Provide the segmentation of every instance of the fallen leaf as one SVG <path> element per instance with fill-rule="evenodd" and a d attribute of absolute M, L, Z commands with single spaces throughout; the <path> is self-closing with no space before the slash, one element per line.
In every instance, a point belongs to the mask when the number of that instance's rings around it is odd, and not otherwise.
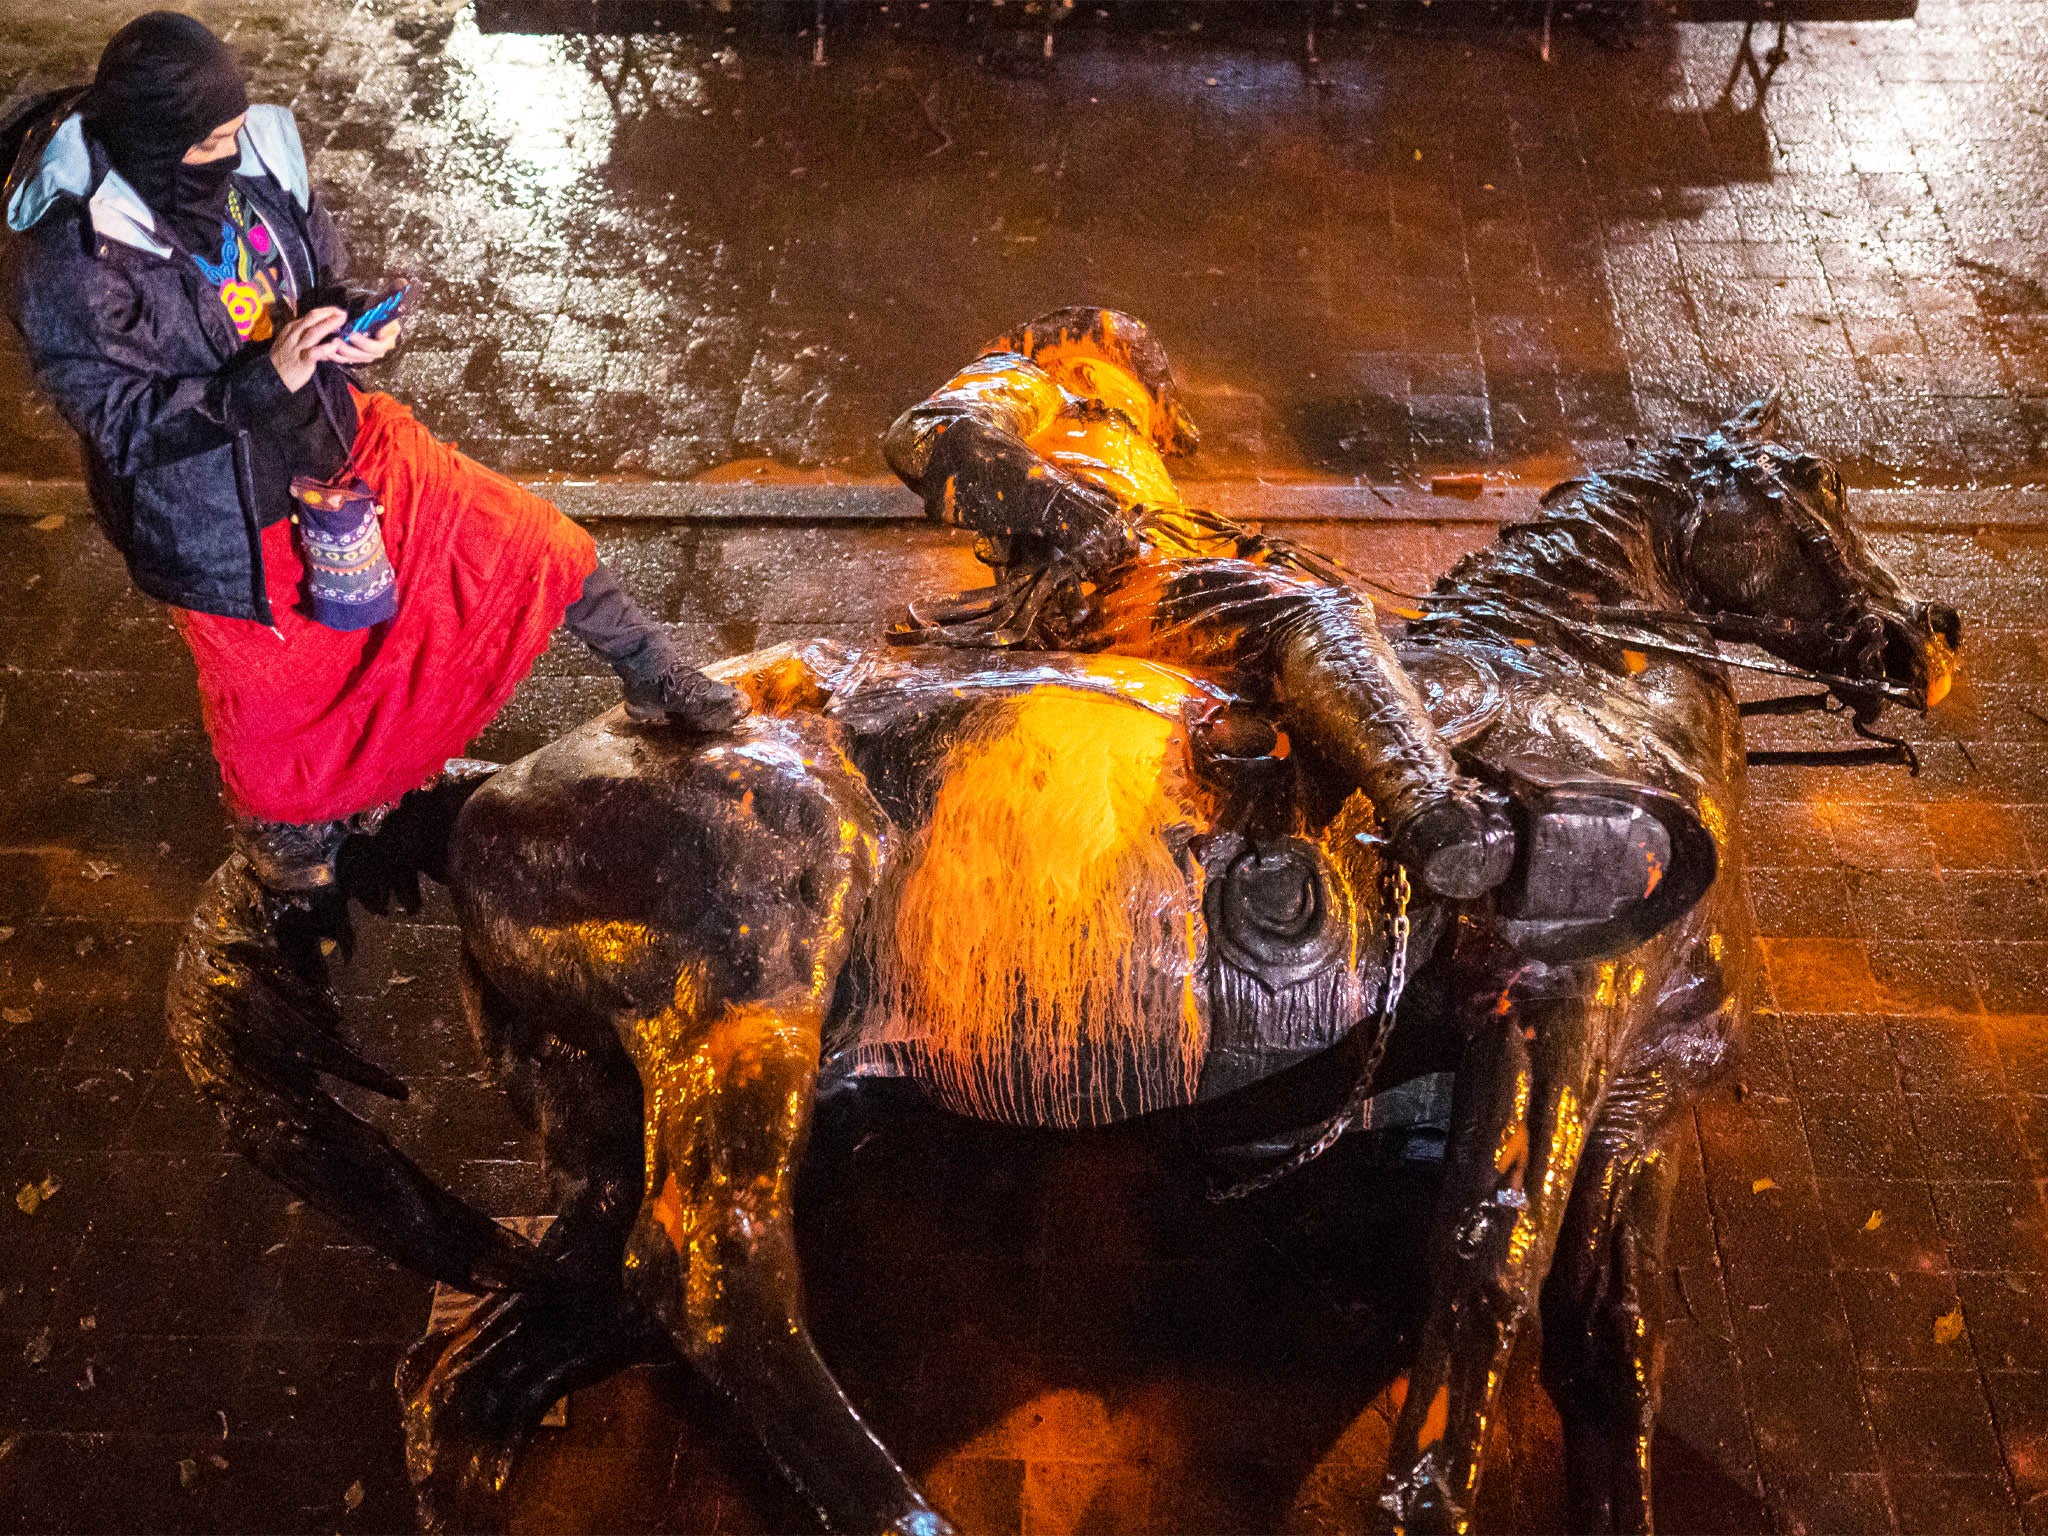
<path fill-rule="evenodd" d="M 95 781 L 96 775 L 88 771 L 74 774 L 69 777 L 68 782 L 73 785 L 88 785 Z"/>
<path fill-rule="evenodd" d="M 83 864 L 82 873 L 86 879 L 96 882 L 112 876 L 118 871 L 120 866 L 98 860 L 88 860 Z"/>
<path fill-rule="evenodd" d="M 1755 1179 L 1752 1184 L 1752 1194 L 1758 1194 L 1777 1187 L 1774 1179 L 1767 1176 Z"/>
<path fill-rule="evenodd" d="M 338 950 L 338 943 L 332 938 L 321 938 L 319 945 L 320 951 L 323 957 L 330 957 Z"/>
<path fill-rule="evenodd" d="M 226 1458 L 217 1453 L 210 1452 L 204 1459 L 216 1469 L 224 1471 L 228 1469 L 229 1464 Z"/>
<path fill-rule="evenodd" d="M 395 974 L 388 978 L 388 986 L 402 986 L 410 984 L 417 979 L 415 976 Z"/>
<path fill-rule="evenodd" d="M 0 1009 L 0 1020 L 10 1025 L 24 1025 L 32 1022 L 33 1016 L 31 1010 L 24 1008 L 10 1008 Z"/>
<path fill-rule="evenodd" d="M 16 1434 L 0 1439 L 0 1461 L 4 1461 L 18 1445 L 21 1437 Z"/>
<path fill-rule="evenodd" d="M 27 1341 L 22 1351 L 23 1357 L 29 1364 L 39 1366 L 47 1362 L 51 1355 L 53 1347 L 50 1328 L 46 1327 Z"/>
<path fill-rule="evenodd" d="M 26 1215 L 34 1215 L 42 1203 L 43 1198 L 37 1184 L 23 1184 L 15 1198 L 15 1202 L 20 1210 Z"/>
<path fill-rule="evenodd" d="M 359 1508 L 363 1504 L 365 1497 L 365 1491 L 360 1479 L 352 1482 L 344 1493 L 343 1500 L 345 1509 L 352 1512 Z"/>
<path fill-rule="evenodd" d="M 181 1487 L 188 1490 L 192 1489 L 198 1481 L 199 1471 L 197 1461 L 186 1457 L 177 1463 L 178 1476 Z"/>
<path fill-rule="evenodd" d="M 1963 1332 L 1964 1322 L 1960 1307 L 1934 1319 L 1933 1334 L 1936 1343 L 1945 1345 L 1954 1342 Z"/>
<path fill-rule="evenodd" d="M 63 514 L 50 514 L 34 522 L 31 526 L 38 531 L 54 531 L 64 526 L 65 518 Z"/>
<path fill-rule="evenodd" d="M 1873 1209 L 1863 1226 L 1862 1230 L 1866 1232 L 1874 1232 L 1880 1228 L 1884 1219 L 1882 1209 Z"/>

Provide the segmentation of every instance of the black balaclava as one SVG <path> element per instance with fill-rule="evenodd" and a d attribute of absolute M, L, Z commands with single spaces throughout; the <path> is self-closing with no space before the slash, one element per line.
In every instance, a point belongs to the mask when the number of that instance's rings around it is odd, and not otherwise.
<path fill-rule="evenodd" d="M 247 110 L 248 98 L 242 69 L 232 50 L 197 19 L 160 10 L 137 17 L 114 34 L 104 50 L 83 109 L 87 126 L 106 151 L 110 162 L 185 246 L 211 256 L 219 241 L 228 181 L 239 158 L 233 154 L 205 165 L 185 166 L 181 157 L 219 126 Z"/>

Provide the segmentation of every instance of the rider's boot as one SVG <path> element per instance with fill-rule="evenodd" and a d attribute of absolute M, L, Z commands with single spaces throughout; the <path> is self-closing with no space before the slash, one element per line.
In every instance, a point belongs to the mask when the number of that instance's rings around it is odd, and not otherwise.
<path fill-rule="evenodd" d="M 617 673 L 623 683 L 625 708 L 630 719 L 644 723 L 671 722 L 692 730 L 714 732 L 730 729 L 750 712 L 745 695 L 684 663 L 667 628 L 642 610 L 601 562 L 587 579 L 577 600 L 563 616 L 566 626 Z"/>
<path fill-rule="evenodd" d="M 1548 784 L 1528 765 L 1510 777 L 1513 798 L 1460 774 L 1427 714 L 1421 695 L 1375 623 L 1368 603 L 1348 590 L 1324 588 L 1281 626 L 1279 674 L 1286 718 L 1372 798 L 1386 820 L 1395 853 L 1438 895 L 1465 901 L 1505 884 L 1501 905 L 1519 947 L 1540 958 L 1584 959 L 1628 949 L 1686 909 L 1716 865 L 1711 839 L 1651 789 L 1582 775 Z"/>
<path fill-rule="evenodd" d="M 1330 588 L 1313 594 L 1283 630 L 1277 658 L 1284 711 L 1289 722 L 1308 736 L 1317 750 L 1367 793 L 1386 822 L 1395 852 L 1433 893 L 1454 900 L 1471 900 L 1502 884 L 1513 866 L 1516 838 L 1501 796 L 1460 773 L 1435 729 L 1420 694 L 1362 602 L 1352 593 Z"/>

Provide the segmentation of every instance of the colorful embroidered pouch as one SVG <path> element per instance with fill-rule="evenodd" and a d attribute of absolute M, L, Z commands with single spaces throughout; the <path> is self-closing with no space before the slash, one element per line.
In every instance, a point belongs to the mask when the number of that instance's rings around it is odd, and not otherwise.
<path fill-rule="evenodd" d="M 361 630 L 395 617 L 399 606 L 395 572 L 386 553 L 374 491 L 360 478 L 339 485 L 299 475 L 292 482 L 291 493 L 299 508 L 296 521 L 306 565 L 307 609 L 313 621 L 341 631 Z"/>

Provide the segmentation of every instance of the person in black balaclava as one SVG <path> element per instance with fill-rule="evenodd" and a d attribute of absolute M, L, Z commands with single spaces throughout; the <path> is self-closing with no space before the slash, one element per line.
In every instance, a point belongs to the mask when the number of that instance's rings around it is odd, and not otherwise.
<path fill-rule="evenodd" d="M 171 12 L 153 12 L 134 19 L 114 35 L 101 56 L 92 88 L 81 109 L 87 129 L 104 148 L 110 163 L 188 248 L 209 254 L 218 243 L 230 180 L 240 156 L 232 152 L 195 164 L 189 153 L 217 128 L 241 117 L 250 106 L 241 68 L 231 49 L 197 19 Z"/>
<path fill-rule="evenodd" d="M 631 719 L 708 731 L 730 728 L 748 711 L 744 696 L 686 665 L 670 632 L 639 608 L 598 560 L 589 536 L 545 502 L 437 441 L 391 396 L 361 389 L 353 370 L 382 360 L 398 342 L 399 321 L 350 335 L 340 295 L 346 251 L 312 183 L 297 128 L 285 107 L 252 103 L 235 52 L 193 17 L 154 11 L 125 24 L 107 44 L 91 88 L 31 131 L 9 179 L 9 315 L 23 334 L 38 380 L 79 435 L 95 509 L 141 590 L 166 602 L 195 659 L 204 712 L 240 847 L 266 888 L 296 895 L 333 883 L 340 844 L 437 772 L 485 727 L 563 622 L 619 673 Z"/>

